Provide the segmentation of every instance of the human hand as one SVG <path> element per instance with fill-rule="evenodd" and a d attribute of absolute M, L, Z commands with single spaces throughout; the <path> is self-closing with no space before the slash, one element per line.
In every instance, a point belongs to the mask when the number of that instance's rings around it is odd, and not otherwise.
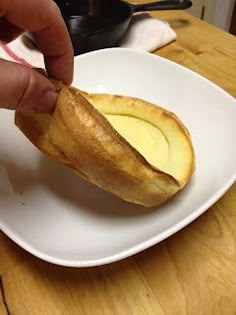
<path fill-rule="evenodd" d="M 69 35 L 57 5 L 51 0 L 18 0 L 0 0 L 0 41 L 7 43 L 19 36 L 25 30 L 32 32 L 36 41 L 37 45 L 43 54 L 46 68 L 49 77 L 62 81 L 67 84 L 71 83 L 73 75 L 73 50 Z M 46 77 L 34 70 L 18 64 L 0 59 L 0 107 L 30 112 L 34 111 L 41 112 L 50 112 L 55 106 L 57 95 L 54 86 Z"/>

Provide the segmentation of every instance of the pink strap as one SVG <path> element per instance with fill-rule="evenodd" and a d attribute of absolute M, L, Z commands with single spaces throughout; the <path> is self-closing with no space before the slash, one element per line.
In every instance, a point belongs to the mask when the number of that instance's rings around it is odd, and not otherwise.
<path fill-rule="evenodd" d="M 32 68 L 33 66 L 26 61 L 25 59 L 21 58 L 14 53 L 10 48 L 9 46 L 4 44 L 0 42 L 0 45 L 3 49 L 9 56 L 10 57 L 15 61 L 25 66 Z"/>

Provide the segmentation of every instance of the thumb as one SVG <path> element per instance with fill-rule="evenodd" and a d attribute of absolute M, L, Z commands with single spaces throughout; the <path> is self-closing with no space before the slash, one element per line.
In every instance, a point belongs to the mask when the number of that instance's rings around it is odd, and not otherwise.
<path fill-rule="evenodd" d="M 57 94 L 55 88 L 51 82 L 45 77 L 37 72 L 31 69 L 21 65 L 0 59 L 0 107 L 10 109 L 23 111 L 28 112 L 49 112 L 53 110 L 55 106 L 57 98 Z"/>

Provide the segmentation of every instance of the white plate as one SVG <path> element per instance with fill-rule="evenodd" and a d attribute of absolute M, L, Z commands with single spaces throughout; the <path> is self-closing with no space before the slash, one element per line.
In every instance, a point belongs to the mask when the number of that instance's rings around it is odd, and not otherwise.
<path fill-rule="evenodd" d="M 221 89 L 198 75 L 174 63 L 156 56 L 127 49 L 116 48 L 93 52 L 75 58 L 75 74 L 74 85 L 92 92 L 118 93 L 143 98 L 173 111 L 184 121 L 191 133 L 196 153 L 197 169 L 194 177 L 189 186 L 171 201 L 157 209 L 146 211 L 141 207 L 126 203 L 82 181 L 72 173 L 38 151 L 21 133 L 13 124 L 13 113 L 2 109 L 0 116 L 0 139 L 1 143 L 0 162 L 0 227 L 4 233 L 29 252 L 47 261 L 61 265 L 82 267 L 100 265 L 116 261 L 129 256 L 157 243 L 184 227 L 199 216 L 221 197 L 236 179 L 236 147 L 235 143 L 236 127 L 236 101 Z"/>

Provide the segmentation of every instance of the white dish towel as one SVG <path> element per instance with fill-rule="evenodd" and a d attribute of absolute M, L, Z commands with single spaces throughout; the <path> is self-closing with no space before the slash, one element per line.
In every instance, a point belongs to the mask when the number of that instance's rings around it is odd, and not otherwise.
<path fill-rule="evenodd" d="M 152 52 L 162 47 L 175 40 L 177 36 L 174 30 L 170 26 L 167 22 L 159 20 L 152 18 L 149 14 L 144 12 L 145 13 L 139 13 L 134 15 L 129 29 L 126 34 L 121 43 L 120 46 L 148 52 Z M 25 45 L 24 36 L 21 36 L 9 44 L 5 45 L 0 43 L 0 57 L 8 60 L 13 61 L 29 66 L 44 68 L 43 56 L 40 52 L 35 49 L 29 47 L 29 45 Z"/>
<path fill-rule="evenodd" d="M 121 42 L 121 46 L 148 52 L 152 52 L 162 47 L 175 40 L 177 36 L 174 30 L 170 26 L 167 22 L 152 18 L 148 13 L 139 13 L 134 15 L 129 29 L 127 33 Z"/>

